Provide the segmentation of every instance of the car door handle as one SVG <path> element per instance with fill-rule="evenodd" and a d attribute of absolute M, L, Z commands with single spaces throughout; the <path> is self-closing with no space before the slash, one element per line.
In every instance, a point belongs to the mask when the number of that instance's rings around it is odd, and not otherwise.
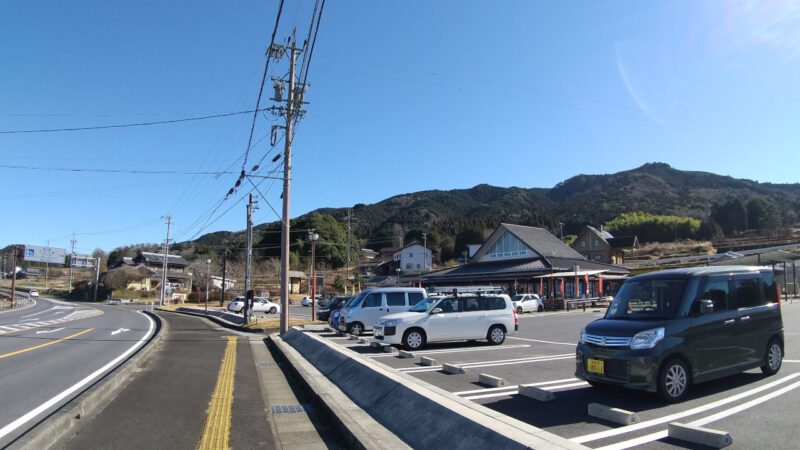
<path fill-rule="evenodd" d="M 735 324 L 735 319 L 730 319 L 723 322 L 725 326 L 730 326 Z"/>
<path fill-rule="evenodd" d="M 744 316 L 740 319 L 743 323 L 744 321 L 748 321 L 752 318 L 749 316 Z"/>

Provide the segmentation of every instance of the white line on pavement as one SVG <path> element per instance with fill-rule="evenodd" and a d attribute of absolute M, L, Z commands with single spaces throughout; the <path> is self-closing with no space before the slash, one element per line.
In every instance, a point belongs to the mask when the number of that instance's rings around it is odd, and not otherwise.
<path fill-rule="evenodd" d="M 488 388 L 466 391 L 453 392 L 453 394 L 458 395 L 465 395 L 490 392 L 495 391 L 514 389 L 518 389 L 518 385 L 511 386 L 507 386 L 492 388 Z M 565 379 L 534 383 L 529 384 L 535 386 L 540 386 L 544 385 L 557 384 L 579 380 L 576 378 L 569 378 Z"/>
<path fill-rule="evenodd" d="M 470 363 L 458 363 L 462 368 L 467 369 L 498 366 L 503 365 L 508 365 L 529 363 L 536 362 L 543 362 L 573 358 L 574 354 L 569 354 L 565 355 L 558 355 L 526 358 L 510 360 L 493 361 L 489 361 Z M 427 372 L 441 370 L 442 366 L 431 366 L 422 368 L 416 367 L 397 369 L 399 371 L 406 373 L 412 373 Z"/>
<path fill-rule="evenodd" d="M 508 396 L 514 395 L 518 393 L 518 384 L 513 390 L 504 392 L 486 394 L 480 395 L 464 396 L 463 398 L 470 400 L 474 400 L 497 397 Z M 547 386 L 543 386 L 542 389 L 550 391 L 558 390 L 576 387 L 585 387 L 590 385 L 586 382 L 580 381 L 582 382 L 564 384 Z"/>
<path fill-rule="evenodd" d="M 49 330 L 45 330 L 37 331 L 36 334 L 51 333 L 56 332 L 62 330 L 64 330 L 64 328 L 56 328 L 58 329 Z"/>
<path fill-rule="evenodd" d="M 792 380 L 800 376 L 800 373 L 795 373 L 767 384 L 757 387 L 723 399 L 684 411 L 672 414 L 659 418 L 649 420 L 635 424 L 621 427 L 610 430 L 572 438 L 570 440 L 577 443 L 583 443 L 605 438 L 615 436 L 669 422 L 685 417 L 697 414 L 737 401 L 741 399 L 758 393 L 778 385 Z"/>
<path fill-rule="evenodd" d="M 784 359 L 783 362 L 788 363 L 800 363 L 800 360 L 788 360 Z"/>
<path fill-rule="evenodd" d="M 800 387 L 800 382 L 796 382 L 790 385 L 772 392 L 763 396 L 734 407 L 724 410 L 712 415 L 690 422 L 689 425 L 696 426 L 702 426 L 707 424 L 727 417 L 772 399 L 792 390 Z M 668 437 L 668 430 L 661 431 L 634 439 L 599 448 L 605 450 L 618 450 L 625 449 Z"/>
<path fill-rule="evenodd" d="M 426 354 L 449 353 L 468 352 L 477 351 L 500 350 L 531 347 L 529 344 L 521 344 L 517 345 L 511 345 L 496 347 L 482 347 L 472 348 L 450 349 L 419 351 L 410 352 L 416 355 Z M 374 355 L 367 355 L 372 358 L 383 357 L 395 357 L 398 355 L 386 354 L 378 354 Z"/>
<path fill-rule="evenodd" d="M 510 336 L 508 336 L 508 339 L 514 339 L 527 341 L 534 342 L 550 344 L 563 345 L 575 346 L 578 344 L 573 343 L 557 342 L 551 341 L 541 340 L 526 338 L 522 338 Z"/>

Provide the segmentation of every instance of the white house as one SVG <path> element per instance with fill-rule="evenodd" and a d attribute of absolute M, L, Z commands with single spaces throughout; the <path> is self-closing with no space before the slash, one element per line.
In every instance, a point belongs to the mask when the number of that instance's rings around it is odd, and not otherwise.
<path fill-rule="evenodd" d="M 415 240 L 400 249 L 393 254 L 393 261 L 398 262 L 400 268 L 403 273 L 414 272 L 426 272 L 430 270 L 431 266 L 431 255 L 432 253 L 430 249 L 426 249 Z"/>

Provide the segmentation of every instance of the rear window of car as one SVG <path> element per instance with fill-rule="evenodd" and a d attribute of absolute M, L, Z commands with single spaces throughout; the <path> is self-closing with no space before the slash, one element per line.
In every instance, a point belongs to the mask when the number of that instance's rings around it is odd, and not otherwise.
<path fill-rule="evenodd" d="M 764 304 L 759 284 L 759 278 L 741 278 L 739 279 L 734 279 L 734 287 L 739 308 L 755 307 Z"/>
<path fill-rule="evenodd" d="M 778 303 L 778 294 L 777 283 L 776 285 L 774 274 L 770 272 L 761 272 L 761 282 L 765 297 L 766 303 Z"/>
<path fill-rule="evenodd" d="M 481 297 L 482 302 L 481 309 L 486 310 L 502 310 L 506 308 L 505 298 L 501 297 Z"/>
<path fill-rule="evenodd" d="M 423 294 L 419 292 L 410 292 L 408 293 L 409 305 L 415 305 L 425 298 Z"/>

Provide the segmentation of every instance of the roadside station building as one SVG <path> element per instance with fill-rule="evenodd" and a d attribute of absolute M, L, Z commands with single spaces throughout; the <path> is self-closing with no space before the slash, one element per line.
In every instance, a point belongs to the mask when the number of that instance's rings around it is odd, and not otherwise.
<path fill-rule="evenodd" d="M 536 293 L 547 299 L 567 299 L 599 297 L 615 294 L 622 282 L 631 274 L 628 269 L 608 264 L 585 260 L 583 255 L 566 245 L 550 232 L 541 228 L 507 224 L 500 224 L 466 264 L 425 274 L 420 276 L 423 285 L 439 287 L 465 285 L 496 285 L 505 287 L 507 292 Z"/>

